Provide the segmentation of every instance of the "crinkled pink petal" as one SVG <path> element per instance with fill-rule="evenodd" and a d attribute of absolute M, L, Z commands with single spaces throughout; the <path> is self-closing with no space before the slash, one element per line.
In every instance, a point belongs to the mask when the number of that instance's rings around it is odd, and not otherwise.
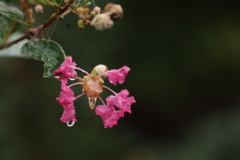
<path fill-rule="evenodd" d="M 61 87 L 62 91 L 60 93 L 60 97 L 56 97 L 58 98 L 55 100 L 58 100 L 60 104 L 64 106 L 64 105 L 73 104 L 73 102 L 75 99 L 73 90 L 71 88 L 67 87 L 66 82 L 67 81 L 62 81 L 62 83 Z"/>
<path fill-rule="evenodd" d="M 102 118 L 104 124 L 104 128 L 105 128 L 109 127 L 110 128 L 114 126 L 115 125 L 117 125 L 117 123 L 120 117 L 119 114 L 119 112 L 115 110 L 113 106 L 107 105 L 100 105 L 96 107 L 95 112 L 98 115 Z"/>
<path fill-rule="evenodd" d="M 126 66 L 121 67 L 123 68 L 110 70 L 107 72 L 107 74 L 109 82 L 115 85 L 116 85 L 116 82 L 119 82 L 117 83 L 122 84 L 124 82 L 127 75 L 130 70 L 130 68 Z"/>
<path fill-rule="evenodd" d="M 75 117 L 75 113 L 76 114 L 74 106 L 70 105 L 66 106 L 65 105 L 64 110 L 62 116 L 60 119 L 60 121 L 67 123 L 68 122 L 72 121 L 73 122 L 77 121 Z"/>
<path fill-rule="evenodd" d="M 64 111 L 60 120 L 63 122 L 67 122 L 72 121 L 74 122 L 78 120 L 75 119 L 75 108 L 73 104 L 73 103 L 75 99 L 73 90 L 66 85 L 67 82 L 62 80 L 62 86 L 61 84 L 62 91 L 60 92 L 60 96 L 55 99 L 62 105 L 62 106 L 64 110 Z"/>
<path fill-rule="evenodd" d="M 67 57 L 65 60 L 57 70 L 55 70 L 53 74 L 55 75 L 53 76 L 60 77 L 56 79 L 63 80 L 67 80 L 65 81 L 69 80 L 69 78 L 77 76 L 77 72 L 74 69 L 76 65 L 76 63 L 74 62 L 72 62 L 72 57 L 70 56 L 71 57 Z"/>
<path fill-rule="evenodd" d="M 117 106 L 115 107 L 119 108 L 119 115 L 122 117 L 124 117 L 124 113 L 126 112 L 131 113 L 131 104 L 136 102 L 132 96 L 130 97 L 128 97 L 129 93 L 128 90 L 123 90 L 115 96 L 112 95 L 106 98 L 107 103 L 108 105 Z"/>

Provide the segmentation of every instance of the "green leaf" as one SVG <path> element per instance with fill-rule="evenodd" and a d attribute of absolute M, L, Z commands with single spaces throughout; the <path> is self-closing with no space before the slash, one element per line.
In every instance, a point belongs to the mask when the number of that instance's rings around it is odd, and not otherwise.
<path fill-rule="evenodd" d="M 0 15 L 0 23 L 1 21 L 0 30 L 0 43 L 3 43 L 3 41 L 6 37 L 8 33 L 10 27 L 13 21 L 10 19 L 2 15 Z M 20 25 L 18 22 L 15 26 L 14 30 L 12 30 L 12 34 L 13 33 L 19 30 Z"/>
<path fill-rule="evenodd" d="M 76 1 L 74 3 L 74 7 L 78 8 L 79 7 L 86 5 L 87 3 L 93 1 L 91 0 L 81 0 L 80 2 Z"/>
<path fill-rule="evenodd" d="M 48 0 L 50 1 L 57 5 L 60 5 L 62 1 L 63 0 Z"/>
<path fill-rule="evenodd" d="M 36 4 L 44 5 L 43 6 L 48 4 L 47 1 L 48 0 L 35 0 L 36 2 Z"/>
<path fill-rule="evenodd" d="M 24 18 L 24 14 L 17 8 L 12 6 L 9 6 L 3 2 L 0 2 L 0 14 L 18 22 L 26 25 L 29 27 L 30 25 L 26 22 Z"/>
<path fill-rule="evenodd" d="M 93 1 L 91 0 L 84 0 L 81 2 L 81 6 L 83 6 L 87 4 L 87 3 Z"/>
<path fill-rule="evenodd" d="M 31 57 L 37 60 L 40 60 L 44 62 L 44 73 L 43 77 L 53 77 L 53 73 L 62 63 L 65 59 L 65 54 L 61 46 L 57 43 L 51 40 L 46 40 L 42 39 L 33 43 L 34 42 L 29 42 L 23 45 L 20 52 L 21 55 Z"/>

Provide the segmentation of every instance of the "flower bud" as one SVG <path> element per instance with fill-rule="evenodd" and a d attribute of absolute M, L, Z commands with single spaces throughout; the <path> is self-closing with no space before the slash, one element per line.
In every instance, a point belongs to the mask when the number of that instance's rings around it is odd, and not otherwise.
<path fill-rule="evenodd" d="M 93 8 L 93 10 L 96 14 L 101 12 L 101 8 L 97 6 Z"/>
<path fill-rule="evenodd" d="M 42 14 L 43 13 L 43 9 L 42 5 L 39 5 L 39 4 L 35 6 L 35 12 L 38 13 Z"/>
<path fill-rule="evenodd" d="M 96 14 L 96 12 L 95 11 L 91 11 L 90 14 L 91 16 L 95 16 Z"/>
<path fill-rule="evenodd" d="M 80 7 L 76 10 L 84 16 L 87 16 L 89 12 L 89 8 L 85 6 L 81 7 Z"/>
<path fill-rule="evenodd" d="M 96 30 L 100 30 L 101 31 L 111 28 L 114 24 L 114 22 L 113 22 L 108 14 L 104 13 L 105 14 L 99 14 L 94 17 L 91 23 L 91 25 L 93 25 L 94 26 Z"/>
<path fill-rule="evenodd" d="M 102 78 L 106 78 L 108 76 L 104 74 L 102 75 L 101 74 L 107 71 L 108 69 L 106 65 L 100 64 L 96 66 L 95 66 L 91 74 L 94 72 L 98 73 L 97 74 L 97 75 L 101 75 L 100 77 Z"/>
<path fill-rule="evenodd" d="M 79 20 L 78 23 L 78 28 L 79 30 L 84 28 L 83 20 Z"/>
<path fill-rule="evenodd" d="M 31 18 L 33 14 L 33 10 L 31 9 L 27 9 L 27 13 Z"/>

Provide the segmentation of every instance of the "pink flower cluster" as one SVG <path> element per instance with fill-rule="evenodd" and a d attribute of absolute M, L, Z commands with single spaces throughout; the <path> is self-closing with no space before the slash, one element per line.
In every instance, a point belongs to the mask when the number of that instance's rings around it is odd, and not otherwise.
<path fill-rule="evenodd" d="M 117 125 L 117 123 L 120 117 L 124 117 L 124 113 L 126 112 L 131 113 L 131 104 L 134 103 L 135 103 L 134 97 L 127 97 L 129 94 L 130 93 L 126 90 L 122 90 L 122 91 L 114 96 L 112 95 L 106 98 L 107 104 L 108 105 L 100 105 L 96 107 L 95 112 L 98 115 L 103 119 L 104 124 L 104 128 L 111 127 L 114 125 Z M 116 110 L 114 107 L 114 106 L 118 108 L 120 110 L 116 111 Z"/>
<path fill-rule="evenodd" d="M 130 70 L 127 66 L 121 67 L 123 68 L 110 70 L 104 72 L 99 75 L 90 74 L 84 70 L 76 67 L 76 63 L 72 62 L 72 57 L 67 57 L 65 61 L 62 64 L 54 73 L 55 78 L 62 82 L 61 87 L 62 90 L 59 97 L 57 97 L 57 101 L 63 106 L 64 111 L 60 120 L 63 122 L 67 123 L 68 126 L 73 126 L 76 120 L 75 115 L 75 108 L 73 104 L 74 100 L 75 100 L 85 94 L 90 100 L 91 98 L 91 103 L 90 108 L 94 110 L 95 104 L 92 104 L 93 100 L 98 98 L 102 101 L 103 105 L 98 105 L 95 110 L 95 113 L 101 117 L 104 124 L 104 128 L 111 127 L 117 125 L 119 118 L 124 117 L 125 112 L 131 113 L 131 104 L 136 102 L 133 97 L 129 97 L 129 93 L 128 90 L 123 90 L 119 93 L 114 92 L 113 90 L 103 85 L 102 86 L 103 81 L 100 76 L 104 75 L 108 76 L 108 80 L 113 84 L 116 85 L 117 81 L 120 85 L 124 82 L 127 75 Z M 72 85 L 66 86 L 69 79 L 78 76 L 75 70 L 79 70 L 87 74 L 83 79 L 79 80 L 79 82 L 71 84 Z M 106 98 L 106 104 L 99 95 L 101 93 L 102 87 L 108 89 L 115 95 L 111 95 Z M 75 85 L 83 85 L 83 93 L 76 97 L 75 98 L 74 93 L 71 87 Z M 73 122 L 70 124 L 68 123 Z"/>

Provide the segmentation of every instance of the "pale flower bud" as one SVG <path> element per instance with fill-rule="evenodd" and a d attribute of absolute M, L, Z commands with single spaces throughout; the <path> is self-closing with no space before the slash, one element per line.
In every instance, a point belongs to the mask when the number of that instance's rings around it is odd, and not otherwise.
<path fill-rule="evenodd" d="M 91 25 L 93 25 L 94 26 L 96 30 L 100 30 L 101 31 L 111 28 L 114 24 L 114 23 L 109 15 L 110 14 L 104 13 L 103 14 L 99 14 L 94 17 L 91 23 Z"/>
<path fill-rule="evenodd" d="M 100 64 L 96 66 L 93 68 L 97 71 L 98 75 L 99 75 L 107 71 L 108 69 L 106 65 Z"/>
<path fill-rule="evenodd" d="M 43 9 L 42 5 L 39 5 L 39 4 L 35 6 L 35 12 L 38 13 L 42 14 L 43 13 Z"/>
<path fill-rule="evenodd" d="M 93 8 L 93 10 L 96 14 L 101 12 L 101 8 L 97 6 Z"/>
<path fill-rule="evenodd" d="M 91 74 L 93 77 L 101 75 L 100 76 L 101 78 L 105 78 L 108 76 L 102 73 L 106 72 L 108 70 L 107 66 L 102 64 L 98 64 L 100 65 L 95 66 L 92 71 Z"/>

